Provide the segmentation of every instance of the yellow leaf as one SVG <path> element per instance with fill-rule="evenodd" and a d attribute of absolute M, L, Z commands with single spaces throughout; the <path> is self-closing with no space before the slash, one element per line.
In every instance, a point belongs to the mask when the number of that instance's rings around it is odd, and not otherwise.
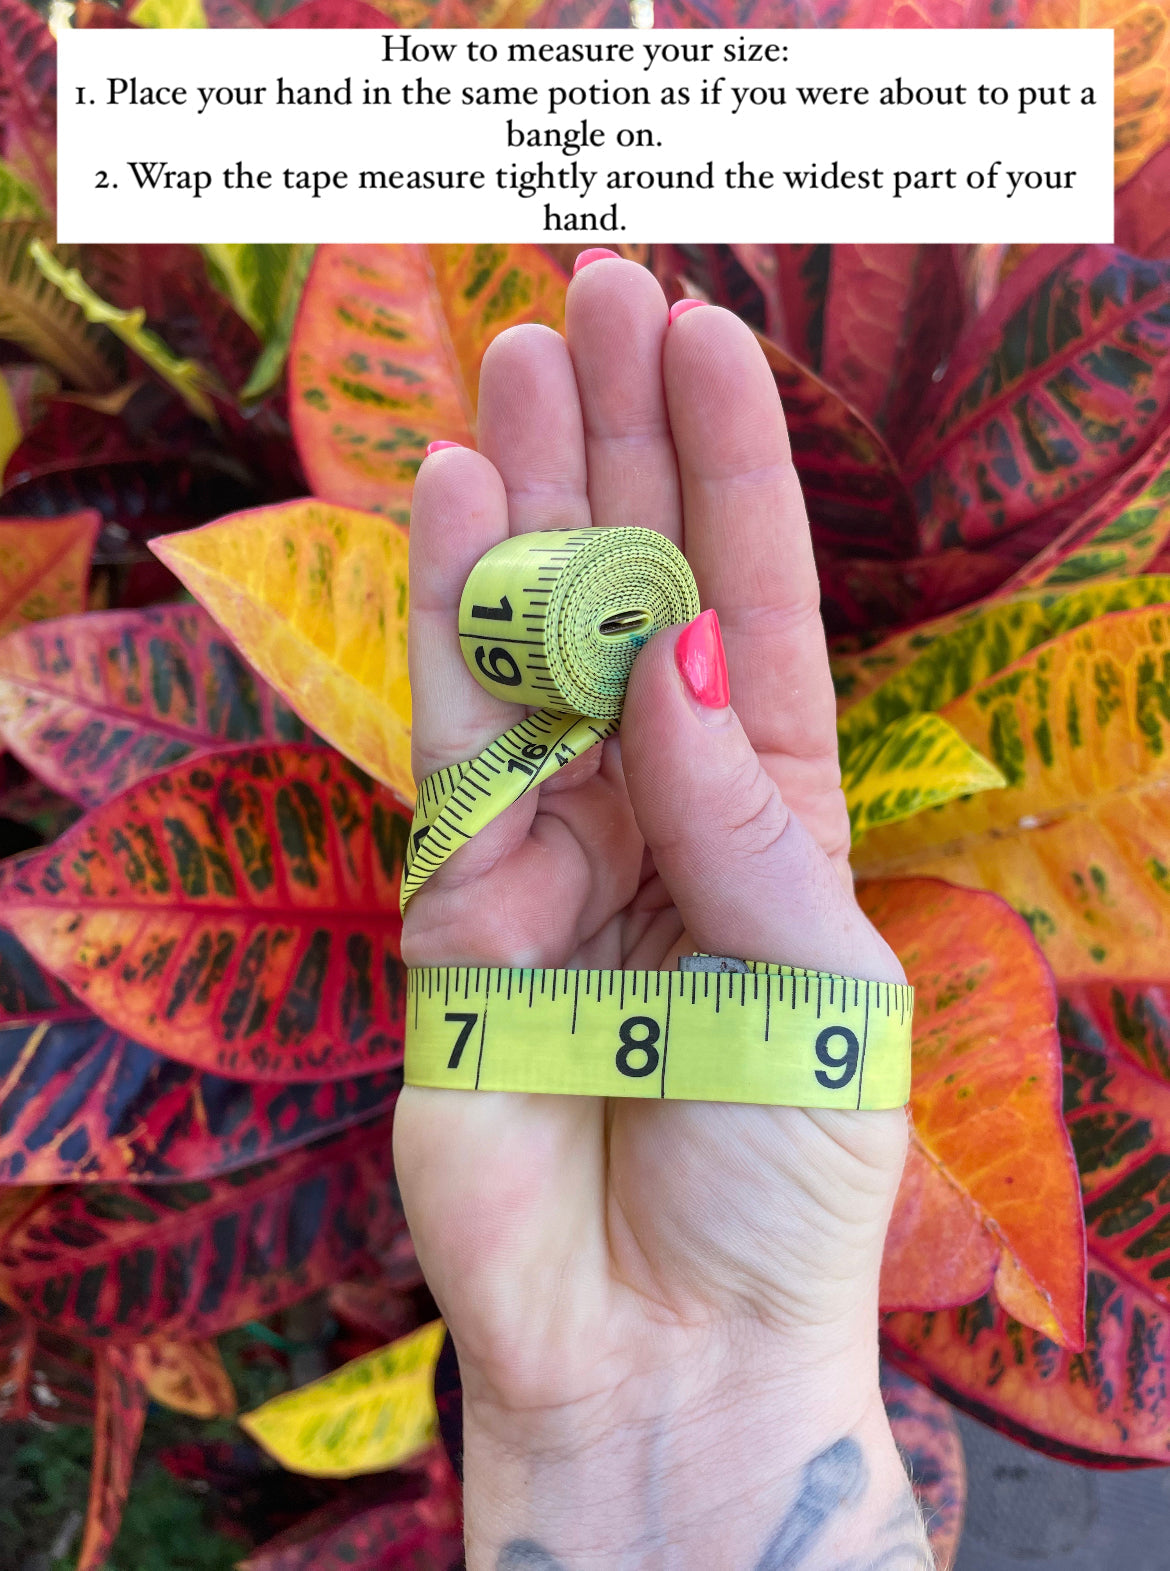
<path fill-rule="evenodd" d="M 1157 0 L 1080 0 L 1074 5 L 1067 0 L 1039 0 L 1030 17 L 1029 26 L 1114 29 L 1114 121 L 1115 181 L 1118 186 L 1130 178 L 1170 137 L 1170 18 L 1165 5 Z"/>
<path fill-rule="evenodd" d="M 1170 602 L 1170 575 L 1147 575 L 1074 587 L 1035 588 L 1010 597 L 985 601 L 896 634 L 870 650 L 834 660 L 834 679 L 845 706 L 837 724 L 843 753 L 901 715 L 928 710 L 938 711 L 980 681 L 1001 670 L 1039 644 L 1106 613 Z"/>
<path fill-rule="evenodd" d="M 234 514 L 192 531 L 170 535 L 151 542 L 153 550 L 218 621 L 253 666 L 286 698 L 307 724 L 373 777 L 385 783 L 409 804 L 415 793 L 410 768 L 410 694 L 407 663 L 407 533 L 388 518 L 309 499 Z"/>
<path fill-rule="evenodd" d="M 130 12 L 130 20 L 138 26 L 163 29 L 206 29 L 208 24 L 201 0 L 141 0 Z"/>
<path fill-rule="evenodd" d="M 202 1419 L 234 1417 L 238 1406 L 233 1385 L 214 1341 L 182 1341 L 156 1340 L 137 1344 L 133 1349 L 136 1372 L 152 1398 L 170 1409 Z"/>
<path fill-rule="evenodd" d="M 970 887 L 987 888 L 1003 896 L 1028 920 L 1058 979 L 1068 982 L 1106 976 L 1115 982 L 1163 975 L 1170 930 L 1170 611 L 1165 606 L 1114 613 L 1053 639 L 945 707 L 942 714 L 972 746 L 987 753 L 1008 780 L 1005 789 L 950 803 L 902 823 L 876 828 L 865 837 L 854 860 L 859 877 L 933 876 Z"/>
<path fill-rule="evenodd" d="M 393 1468 L 426 1448 L 437 1436 L 437 1417 L 433 1389 L 434 1371 L 446 1332 L 440 1319 L 372 1353 L 348 1363 L 322 1379 L 274 1399 L 240 1420 L 242 1427 L 289 1471 L 320 1477 L 347 1477 Z"/>
<path fill-rule="evenodd" d="M 1003 787 L 1007 783 L 1001 773 L 938 714 L 909 715 L 893 722 L 842 759 L 842 777 L 854 839 L 877 825 L 896 822 L 965 794 Z"/>

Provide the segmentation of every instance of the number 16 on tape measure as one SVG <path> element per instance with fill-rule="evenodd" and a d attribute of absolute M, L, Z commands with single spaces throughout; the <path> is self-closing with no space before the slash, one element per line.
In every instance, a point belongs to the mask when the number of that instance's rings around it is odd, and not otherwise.
<path fill-rule="evenodd" d="M 408 981 L 405 1079 L 408 1084 L 443 1088 L 872 1109 L 903 1106 L 910 1092 L 907 1037 L 912 1007 L 912 988 L 748 961 L 746 971 L 592 971 L 491 968 L 411 968 Z"/>

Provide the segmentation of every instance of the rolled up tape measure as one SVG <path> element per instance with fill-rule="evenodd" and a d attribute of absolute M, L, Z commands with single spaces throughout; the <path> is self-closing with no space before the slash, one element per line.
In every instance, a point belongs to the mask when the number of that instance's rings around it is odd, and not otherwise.
<path fill-rule="evenodd" d="M 430 1087 L 871 1109 L 903 1106 L 909 1094 L 913 989 L 770 963 L 695 956 L 681 959 L 679 972 L 445 967 L 411 967 L 408 980 L 405 1083 Z M 420 782 L 400 894 L 402 908 L 452 853 L 515 801 L 618 728 L 629 673 L 638 651 L 658 629 L 694 619 L 701 606 L 686 558 L 662 534 L 637 527 L 531 533 L 508 538 L 475 565 L 462 594 L 457 625 L 467 667 L 486 690 L 507 701 L 543 707 L 509 729 L 474 759 L 442 769 Z"/>

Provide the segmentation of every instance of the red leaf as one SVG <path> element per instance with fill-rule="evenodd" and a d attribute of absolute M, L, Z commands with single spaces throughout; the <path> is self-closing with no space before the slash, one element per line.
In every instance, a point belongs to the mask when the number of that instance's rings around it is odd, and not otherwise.
<path fill-rule="evenodd" d="M 1170 1194 L 1165 1190 L 1170 1171 L 1170 988 L 1160 983 L 1115 983 L 1100 981 L 1062 988 L 1061 1029 L 1065 1061 L 1065 1115 L 1079 1164 L 1090 1253 L 1113 1274 L 1170 1308 Z"/>
<path fill-rule="evenodd" d="M 198 606 L 175 605 L 140 611 L 93 613 L 41 623 L 0 641 L 0 740 L 46 784 L 88 806 L 96 806 L 146 776 L 190 756 L 242 742 L 311 740 L 311 734 L 284 701 L 244 662 L 208 614 Z"/>
<path fill-rule="evenodd" d="M 314 1085 L 244 1082 L 202 1072 L 170 1060 L 89 1017 L 63 1024 L 0 1028 L 0 1183 L 153 1182 L 212 1177 L 289 1151 L 382 1113 L 392 1106 L 402 1077 L 393 1070 Z"/>
<path fill-rule="evenodd" d="M 1115 243 L 1134 256 L 1165 260 L 1170 257 L 1170 144 L 1148 161 L 1136 175 L 1117 191 L 1115 199 Z"/>
<path fill-rule="evenodd" d="M 329 1080 L 401 1063 L 404 977 L 399 958 L 398 888 L 408 822 L 396 798 L 332 752 L 303 746 L 222 752 L 153 776 L 91 814 L 49 847 L 6 866 L 1 886 L 3 923 L 108 1024 L 171 1057 L 244 1079 Z"/>
<path fill-rule="evenodd" d="M 896 465 L 883 439 L 861 415 L 811 371 L 768 340 L 760 340 L 782 400 L 794 462 L 808 508 L 815 546 L 887 558 L 908 555 L 915 544 L 911 502 Z"/>
<path fill-rule="evenodd" d="M 961 1538 L 967 1491 L 966 1467 L 960 1434 L 953 1410 L 921 1385 L 884 1361 L 881 1370 L 882 1397 L 895 1439 L 926 1522 L 937 1571 L 950 1571 Z"/>
<path fill-rule="evenodd" d="M 1089 579 L 1130 577 L 1148 570 L 1170 535 L 1170 429 L 1166 430 L 1094 505 L 1072 522 L 1001 587 L 1005 594 L 1039 586 L 1074 586 Z"/>
<path fill-rule="evenodd" d="M 759 287 L 765 303 L 765 333 L 799 360 L 816 370 L 820 369 L 824 337 L 824 319 L 832 252 L 837 248 L 826 245 L 739 245 L 731 248 L 741 265 Z"/>
<path fill-rule="evenodd" d="M 905 448 L 916 434 L 922 404 L 961 327 L 964 313 L 962 287 L 952 248 L 938 245 L 836 245 L 832 246 L 820 375 L 887 436 L 896 452 Z"/>
<path fill-rule="evenodd" d="M 271 28 L 322 29 L 329 28 L 358 29 L 365 28 L 387 30 L 398 25 L 381 11 L 362 0 L 304 0 L 301 4 L 269 24 Z"/>
<path fill-rule="evenodd" d="M 117 1536 L 130 1487 L 148 1404 L 146 1391 L 136 1375 L 133 1349 L 106 1347 L 97 1354 L 97 1406 L 94 1429 L 94 1449 L 87 1517 L 77 1571 L 101 1571 Z"/>
<path fill-rule="evenodd" d="M 0 1419 L 11 1422 L 33 1420 L 42 1425 L 87 1424 L 93 1421 L 95 1396 L 94 1351 L 0 1305 L 0 1359 L 3 1363 Z"/>
<path fill-rule="evenodd" d="M 861 556 L 843 555 L 821 548 L 817 553 L 824 623 L 831 636 L 855 632 L 872 639 L 877 634 L 924 620 L 969 603 L 997 590 L 1019 565 L 1014 558 L 956 547 L 929 556 L 915 556 L 899 561 L 875 561 Z"/>
<path fill-rule="evenodd" d="M 56 44 L 46 24 L 34 9 L 20 0 L 0 0 L 0 118 L 3 128 L 3 157 L 18 175 L 30 182 L 50 208 L 55 204 Z"/>
<path fill-rule="evenodd" d="M 151 1337 L 206 1338 L 297 1301 L 368 1263 L 368 1249 L 405 1226 L 392 1189 L 390 1120 L 384 1118 L 274 1161 L 200 1184 L 77 1186 L 54 1190 L 0 1240 L 0 1290 L 11 1305 L 79 1339 L 123 1344 Z"/>
<path fill-rule="evenodd" d="M 328 1506 L 254 1552 L 243 1562 L 239 1571 L 393 1571 L 450 1571 L 461 1558 L 463 1549 L 460 1488 L 440 1447 L 426 1457 L 427 1491 L 419 1500 L 375 1502 L 359 1494 L 350 1515 L 340 1518 L 337 1506 Z"/>
<path fill-rule="evenodd" d="M 1113 246 L 1085 246 L 1063 254 L 1041 247 L 1010 278 L 992 307 L 962 334 L 906 465 L 918 501 L 921 539 L 925 550 L 994 540 L 1026 524 L 1053 536 L 1088 505 L 1157 433 L 1170 408 L 1170 265 L 1134 259 Z"/>
<path fill-rule="evenodd" d="M 87 510 L 54 519 L 19 517 L 0 519 L 0 635 L 35 621 L 84 609 L 90 559 L 100 521 L 96 512 Z"/>
<path fill-rule="evenodd" d="M 299 1147 L 389 1110 L 402 1079 L 396 1070 L 313 1085 L 288 1085 L 230 1080 L 177 1064 L 116 1032 L 93 1017 L 7 933 L 0 931 L 0 1185 L 132 1180 L 148 1182 L 211 1177 Z"/>

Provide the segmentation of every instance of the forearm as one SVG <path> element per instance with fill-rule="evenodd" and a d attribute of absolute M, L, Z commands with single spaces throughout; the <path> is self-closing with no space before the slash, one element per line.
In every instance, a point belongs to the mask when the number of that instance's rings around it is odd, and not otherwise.
<path fill-rule="evenodd" d="M 465 1495 L 468 1571 L 728 1571 L 934 1571 L 923 1526 L 889 1430 L 875 1385 L 860 1401 L 844 1392 L 777 1391 L 771 1401 L 745 1390 L 741 1399 L 719 1397 L 663 1417 L 617 1418 L 618 1403 L 602 1403 L 595 1414 L 520 1424 L 468 1411 L 465 1422 Z"/>

